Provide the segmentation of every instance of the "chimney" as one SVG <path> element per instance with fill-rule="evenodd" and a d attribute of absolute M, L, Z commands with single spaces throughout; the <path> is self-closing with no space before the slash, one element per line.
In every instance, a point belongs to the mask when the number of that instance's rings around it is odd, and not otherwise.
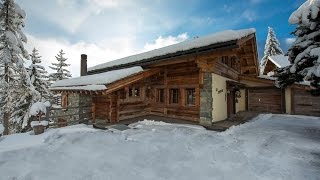
<path fill-rule="evenodd" d="M 87 55 L 85 54 L 81 54 L 81 63 L 80 72 L 80 76 L 86 76 L 87 74 Z"/>

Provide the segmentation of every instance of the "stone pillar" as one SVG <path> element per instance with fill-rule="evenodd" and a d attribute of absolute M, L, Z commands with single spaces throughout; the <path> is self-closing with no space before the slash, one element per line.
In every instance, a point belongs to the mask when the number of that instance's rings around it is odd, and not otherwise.
<path fill-rule="evenodd" d="M 83 114 L 86 113 L 90 112 L 92 108 L 91 109 L 92 103 L 92 99 L 91 95 L 83 94 L 79 94 L 79 107 L 80 105 L 79 112 L 79 119 L 82 120 L 80 123 L 84 123 L 86 124 L 90 123 L 85 119 L 91 118 L 91 115 L 89 114 Z M 88 107 L 83 107 L 85 106 L 90 106 Z"/>
<path fill-rule="evenodd" d="M 203 74 L 203 87 L 200 91 L 200 124 L 206 126 L 211 126 L 213 117 L 212 116 L 213 106 L 212 87 L 212 73 L 202 72 Z"/>

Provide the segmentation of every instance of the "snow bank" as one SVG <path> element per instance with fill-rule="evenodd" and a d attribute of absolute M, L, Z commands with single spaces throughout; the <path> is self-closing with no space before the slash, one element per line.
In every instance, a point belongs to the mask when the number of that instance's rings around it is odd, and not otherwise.
<path fill-rule="evenodd" d="M 253 29 L 235 30 L 228 30 L 220 32 L 203 37 L 198 38 L 183 42 L 169 46 L 139 54 L 112 61 L 89 68 L 88 67 L 88 71 L 92 71 L 101 69 L 114 66 L 126 64 L 135 62 L 156 57 L 174 53 L 193 49 L 207 46 L 218 43 L 226 42 L 243 38 L 255 33 L 255 29 L 251 28 Z"/>
<path fill-rule="evenodd" d="M 42 125 L 43 126 L 48 126 L 48 121 L 32 121 L 31 124 L 32 129 L 34 126 Z"/>
<path fill-rule="evenodd" d="M 50 107 L 51 105 L 52 104 L 48 101 L 45 101 L 44 104 L 46 107 Z"/>
<path fill-rule="evenodd" d="M 70 126 L 57 129 L 49 129 L 44 133 L 37 135 L 36 136 L 29 132 L 10 135 L 6 136 L 2 139 L 0 139 L 0 155 L 2 153 L 1 152 L 5 152 L 18 150 L 22 150 L 22 151 L 27 148 L 38 147 L 45 144 L 49 139 L 53 139 L 60 136 L 65 136 L 69 134 L 81 133 L 92 132 L 96 132 L 100 130 L 93 129 L 91 126 L 83 125 L 85 124 L 80 124 L 78 125 Z"/>
<path fill-rule="evenodd" d="M 177 127 L 181 127 L 200 130 L 205 130 L 205 128 L 201 126 L 197 125 L 183 124 L 176 124 L 168 123 L 161 121 L 149 120 L 145 119 L 145 120 L 137 122 L 137 123 L 130 124 L 129 127 L 136 128 L 141 128 L 144 126 L 142 125 L 149 126 L 166 126 Z"/>
<path fill-rule="evenodd" d="M 168 123 L 160 121 L 148 120 L 144 119 L 146 120 L 140 121 L 139 120 L 139 124 L 148 125 L 155 125 L 160 126 L 171 125 Z"/>
<path fill-rule="evenodd" d="M 67 79 L 58 81 L 52 85 L 50 89 L 55 89 L 53 88 L 59 89 L 56 87 L 64 87 L 64 88 L 68 86 L 84 86 L 86 87 L 75 87 L 78 88 L 92 89 L 96 89 L 103 90 L 106 88 L 102 86 L 96 86 L 99 85 L 106 85 L 129 76 L 143 71 L 142 67 L 138 66 L 135 67 L 128 68 L 126 69 L 116 70 L 98 74 L 83 76 L 75 78 Z M 87 85 L 95 85 L 93 86 L 86 86 Z"/>
<path fill-rule="evenodd" d="M 46 113 L 46 109 L 48 104 L 46 104 L 42 102 L 37 102 L 33 104 L 32 105 L 29 111 L 31 116 L 35 116 L 41 113 L 47 114 Z"/>
<path fill-rule="evenodd" d="M 305 179 L 318 179 L 320 173 L 319 162 L 320 142 L 319 138 L 320 126 L 320 118 L 310 117 L 300 117 L 284 115 L 261 115 L 253 122 L 235 127 L 224 133 L 218 133 L 199 129 L 183 128 L 174 124 L 166 125 L 144 125 L 143 129 L 131 129 L 121 132 L 115 132 L 96 130 L 87 126 L 81 125 L 65 128 L 49 130 L 37 136 L 33 136 L 27 133 L 6 136 L 0 140 L 0 172 L 2 179 L 44 179 L 48 180 L 63 179 L 74 180 L 78 179 L 95 180 L 105 179 L 116 180 L 125 180 L 130 179 L 134 180 L 147 179 L 158 180 L 162 179 L 171 180 L 181 179 L 186 180 L 199 179 L 203 180 L 222 179 L 253 179 L 257 180 L 280 179 L 300 180 Z M 152 122 L 146 122 L 146 124 L 152 124 Z"/>

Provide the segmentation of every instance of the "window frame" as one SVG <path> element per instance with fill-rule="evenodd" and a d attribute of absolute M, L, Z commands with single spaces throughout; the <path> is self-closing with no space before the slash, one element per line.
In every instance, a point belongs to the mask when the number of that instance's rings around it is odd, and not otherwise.
<path fill-rule="evenodd" d="M 180 89 L 178 88 L 171 88 L 169 91 L 170 98 L 169 96 L 169 98 L 170 100 L 169 99 L 170 104 L 175 105 L 179 105 L 180 91 Z M 176 102 L 173 101 L 176 99 Z M 175 90 L 176 92 L 175 94 L 174 92 Z M 176 94 L 176 97 L 175 95 Z"/>
<path fill-rule="evenodd" d="M 69 95 L 67 94 L 62 94 L 61 97 L 61 107 L 64 108 L 68 108 L 69 102 Z"/>
<path fill-rule="evenodd" d="M 196 89 L 194 88 L 186 88 L 185 91 L 185 105 L 189 107 L 196 106 Z M 189 102 L 190 98 L 189 100 L 189 93 L 192 92 L 191 95 L 192 95 L 191 99 L 192 103 Z"/>
<path fill-rule="evenodd" d="M 165 89 L 163 88 L 160 88 L 156 89 L 156 102 L 159 103 L 164 104 L 165 102 Z"/>
<path fill-rule="evenodd" d="M 131 87 L 127 90 L 129 91 L 128 94 L 129 98 L 140 98 L 141 96 L 141 88 L 139 87 Z"/>

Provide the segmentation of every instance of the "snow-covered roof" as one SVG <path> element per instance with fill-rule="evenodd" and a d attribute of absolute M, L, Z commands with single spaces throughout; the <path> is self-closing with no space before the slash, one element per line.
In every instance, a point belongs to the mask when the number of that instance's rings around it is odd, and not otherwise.
<path fill-rule="evenodd" d="M 111 67 L 137 62 L 148 59 L 162 56 L 179 52 L 181 52 L 198 48 L 204 47 L 215 44 L 220 43 L 227 42 L 240 39 L 246 37 L 255 33 L 255 29 L 251 28 L 252 29 L 234 30 L 228 30 L 212 34 L 207 36 L 194 39 L 176 44 L 139 54 L 115 60 L 88 68 L 88 71 L 93 71 Z"/>
<path fill-rule="evenodd" d="M 288 56 L 280 55 L 274 55 L 276 56 L 271 56 L 270 55 L 269 60 L 272 62 L 279 68 L 285 67 L 290 65 L 290 63 L 288 59 Z"/>
<path fill-rule="evenodd" d="M 118 70 L 110 71 L 103 73 L 91 75 L 83 76 L 75 78 L 67 79 L 58 81 L 52 85 L 50 89 L 53 90 L 104 90 L 106 89 L 105 85 L 109 84 L 129 76 L 143 71 L 142 67 L 138 66 L 134 67 L 123 69 Z"/>
<path fill-rule="evenodd" d="M 270 80 L 275 81 L 276 79 L 277 78 L 266 75 L 259 75 L 258 78 Z"/>
<path fill-rule="evenodd" d="M 105 90 L 108 88 L 104 85 L 86 85 L 84 86 L 73 86 L 67 87 L 69 86 L 63 87 L 64 86 L 60 87 L 51 87 L 50 90 L 77 90 L 92 91 L 100 91 Z"/>

